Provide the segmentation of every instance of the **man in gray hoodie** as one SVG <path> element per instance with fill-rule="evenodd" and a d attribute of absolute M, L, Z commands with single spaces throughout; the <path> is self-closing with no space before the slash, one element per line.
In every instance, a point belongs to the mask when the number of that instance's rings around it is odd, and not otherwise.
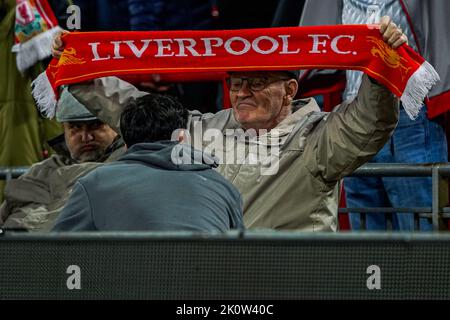
<path fill-rule="evenodd" d="M 53 231 L 87 231 L 91 230 L 118 231 L 135 231 L 140 230 L 173 231 L 180 230 L 206 232 L 222 232 L 230 229 L 243 227 L 241 196 L 235 187 L 212 168 L 216 165 L 211 157 L 177 141 L 169 141 L 173 133 L 176 139 L 184 134 L 182 130 L 177 134 L 175 130 L 187 127 L 188 111 L 173 97 L 149 94 L 131 101 L 125 108 L 121 116 L 120 127 L 123 139 L 129 149 L 117 162 L 96 169 L 76 183 L 73 193 L 54 226 Z"/>

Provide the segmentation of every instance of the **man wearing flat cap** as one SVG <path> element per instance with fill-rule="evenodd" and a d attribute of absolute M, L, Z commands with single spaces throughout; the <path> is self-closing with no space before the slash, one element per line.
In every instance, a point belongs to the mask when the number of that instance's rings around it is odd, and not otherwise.
<path fill-rule="evenodd" d="M 106 124 L 100 121 L 70 94 L 67 89 L 63 89 L 56 111 L 56 120 L 64 125 L 64 134 L 48 142 L 56 152 L 53 156 L 32 166 L 29 171 L 17 179 L 9 181 L 5 189 L 5 200 L 0 208 L 0 226 L 4 229 L 36 231 L 46 232 L 50 230 L 68 198 L 77 179 L 105 162 L 114 161 L 125 152 L 125 147 L 121 138 Z"/>

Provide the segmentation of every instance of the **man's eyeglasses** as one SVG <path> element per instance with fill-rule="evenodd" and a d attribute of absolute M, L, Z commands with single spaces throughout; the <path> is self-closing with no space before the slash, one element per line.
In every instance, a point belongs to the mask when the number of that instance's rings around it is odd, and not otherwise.
<path fill-rule="evenodd" d="M 260 91 L 264 89 L 269 85 L 276 82 L 281 81 L 290 80 L 287 78 L 261 77 L 254 77 L 250 78 L 244 77 L 231 77 L 226 79 L 229 90 L 234 92 L 238 91 L 242 88 L 244 81 L 247 81 L 249 89 L 253 91 Z"/>

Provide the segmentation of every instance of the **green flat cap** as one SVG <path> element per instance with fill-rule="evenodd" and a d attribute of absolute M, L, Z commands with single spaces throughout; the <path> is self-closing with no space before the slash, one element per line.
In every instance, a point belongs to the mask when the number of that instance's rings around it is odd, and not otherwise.
<path fill-rule="evenodd" d="M 66 86 L 61 93 L 60 98 L 57 104 L 56 111 L 56 121 L 60 122 L 89 121 L 98 119 L 69 92 Z"/>

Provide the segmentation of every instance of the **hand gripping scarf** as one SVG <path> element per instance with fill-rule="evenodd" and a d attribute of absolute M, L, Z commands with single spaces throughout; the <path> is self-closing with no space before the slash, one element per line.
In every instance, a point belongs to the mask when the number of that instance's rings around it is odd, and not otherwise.
<path fill-rule="evenodd" d="M 51 55 L 51 44 L 55 33 L 61 30 L 58 26 L 57 21 L 53 13 L 51 8 L 46 0 L 16 0 L 15 42 L 12 51 L 16 53 L 16 58 L 18 70 L 22 72 L 39 61 Z"/>
<path fill-rule="evenodd" d="M 169 73 L 188 76 L 193 73 L 268 70 L 327 69 L 352 69 L 362 71 L 384 85 L 402 100 L 405 109 L 411 118 L 416 117 L 429 90 L 440 78 L 431 65 L 406 44 L 395 50 L 384 42 L 377 25 L 337 25 L 335 26 L 300 27 L 212 31 L 111 32 L 75 32 L 63 36 L 65 50 L 59 60 L 54 59 L 46 70 L 33 83 L 33 94 L 41 111 L 48 117 L 54 116 L 57 93 L 60 86 L 112 75 L 160 74 Z"/>

